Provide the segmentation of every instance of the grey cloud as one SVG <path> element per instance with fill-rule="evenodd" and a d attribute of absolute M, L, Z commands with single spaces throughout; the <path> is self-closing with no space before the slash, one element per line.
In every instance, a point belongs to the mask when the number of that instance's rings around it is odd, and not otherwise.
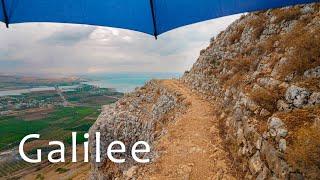
<path fill-rule="evenodd" d="M 57 32 L 54 33 L 48 37 L 44 38 L 45 39 L 40 40 L 40 42 L 45 43 L 52 45 L 73 45 L 84 40 L 88 39 L 89 35 L 96 29 L 93 27 L 80 27 L 78 28 L 74 28 L 70 30 L 66 31 L 67 30 L 61 30 Z"/>
<path fill-rule="evenodd" d="M 180 28 L 166 33 L 159 36 L 158 40 L 154 40 L 152 36 L 127 30 L 93 26 L 43 23 L 36 23 L 16 25 L 12 25 L 10 29 L 6 29 L 0 25 L 0 72 L 11 73 L 17 72 L 22 73 L 34 73 L 35 68 L 38 73 L 49 74 L 79 74 L 101 72 L 123 71 L 140 72 L 182 72 L 191 67 L 199 55 L 199 51 L 207 46 L 211 37 L 216 35 L 239 16 L 235 15 Z M 7 61 L 2 63 L 1 60 Z"/>

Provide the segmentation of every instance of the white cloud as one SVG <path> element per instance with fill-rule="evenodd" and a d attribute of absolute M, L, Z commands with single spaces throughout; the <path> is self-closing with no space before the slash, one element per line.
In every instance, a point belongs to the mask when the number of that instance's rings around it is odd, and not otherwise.
<path fill-rule="evenodd" d="M 199 55 L 199 51 L 207 46 L 211 37 L 215 36 L 239 16 L 240 15 L 234 15 L 179 28 L 161 35 L 155 40 L 152 36 L 137 32 L 127 30 L 104 27 L 99 27 L 83 25 L 57 24 L 49 23 L 32 23 L 12 25 L 7 29 L 2 25 L 0 29 L 0 72 L 7 73 L 33 73 L 56 74 L 78 74 L 119 71 L 134 72 L 182 72 L 187 69 L 189 69 Z"/>

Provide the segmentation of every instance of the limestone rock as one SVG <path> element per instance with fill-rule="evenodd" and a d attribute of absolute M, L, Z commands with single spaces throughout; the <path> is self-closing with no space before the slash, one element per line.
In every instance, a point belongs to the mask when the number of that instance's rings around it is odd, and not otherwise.
<path fill-rule="evenodd" d="M 288 112 L 292 110 L 292 108 L 293 110 L 292 105 L 288 104 L 283 100 L 278 100 L 277 103 L 277 108 L 279 111 L 283 111 Z"/>
<path fill-rule="evenodd" d="M 312 93 L 312 94 L 309 99 L 308 104 L 311 105 L 316 105 L 320 104 L 320 92 L 316 92 Z"/>
<path fill-rule="evenodd" d="M 264 180 L 268 179 L 268 178 L 271 173 L 269 169 L 265 166 L 264 166 L 262 170 L 256 178 L 256 180 Z"/>
<path fill-rule="evenodd" d="M 313 5 L 307 5 L 305 6 L 300 10 L 302 14 L 307 14 L 314 13 L 315 10 L 314 9 L 312 6 Z"/>
<path fill-rule="evenodd" d="M 308 98 L 309 100 L 310 93 L 307 89 L 303 88 L 293 85 L 289 87 L 286 92 L 285 97 L 288 102 L 293 104 L 295 107 L 300 108 L 308 103 Z"/>
<path fill-rule="evenodd" d="M 283 152 L 285 152 L 286 148 L 287 148 L 286 141 L 285 139 L 280 139 L 279 144 L 279 149 Z"/>
<path fill-rule="evenodd" d="M 260 112 L 260 116 L 265 117 L 266 117 L 272 114 L 267 110 L 263 108 Z"/>
<path fill-rule="evenodd" d="M 268 121 L 269 129 L 276 129 L 276 130 L 284 126 L 284 124 L 282 120 L 276 117 L 270 117 Z"/>
<path fill-rule="evenodd" d="M 277 129 L 277 136 L 280 136 L 278 137 L 283 138 L 287 136 L 288 132 L 288 130 L 284 128 L 279 128 L 281 129 Z"/>
<path fill-rule="evenodd" d="M 319 78 L 320 76 L 320 66 L 317 67 L 309 70 L 308 70 L 304 72 L 304 76 L 308 78 Z"/>
<path fill-rule="evenodd" d="M 260 172 L 264 164 L 263 163 L 260 158 L 260 153 L 258 151 L 250 158 L 249 162 L 249 166 L 251 173 L 255 175 L 256 174 Z"/>

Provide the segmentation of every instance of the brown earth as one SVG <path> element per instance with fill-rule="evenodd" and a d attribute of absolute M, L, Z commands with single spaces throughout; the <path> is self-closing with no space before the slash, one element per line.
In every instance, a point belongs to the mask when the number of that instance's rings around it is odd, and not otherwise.
<path fill-rule="evenodd" d="M 164 80 L 160 83 L 169 90 L 180 93 L 190 104 L 186 113 L 177 119 L 175 123 L 169 125 L 167 129 L 168 133 L 159 140 L 155 145 L 156 151 L 160 151 L 160 157 L 153 163 L 145 166 L 138 170 L 137 174 L 140 179 L 235 179 L 235 173 L 231 168 L 231 162 L 223 146 L 223 140 L 219 133 L 218 121 L 215 117 L 214 106 L 208 102 L 201 99 L 188 88 L 177 80 Z"/>
<path fill-rule="evenodd" d="M 48 108 L 35 108 L 22 111 L 15 112 L 17 113 L 15 114 L 11 114 L 21 118 L 22 118 L 27 121 L 31 121 L 38 120 L 48 117 L 49 114 L 53 112 L 54 112 L 54 108 L 52 107 Z"/>

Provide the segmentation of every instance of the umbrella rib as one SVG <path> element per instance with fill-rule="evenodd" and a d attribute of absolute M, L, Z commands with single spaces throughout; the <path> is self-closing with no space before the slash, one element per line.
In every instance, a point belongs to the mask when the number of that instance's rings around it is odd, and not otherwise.
<path fill-rule="evenodd" d="M 157 34 L 158 36 L 157 32 L 157 28 L 155 15 L 154 4 L 153 0 L 150 0 L 150 6 L 152 15 L 153 27 L 155 39 L 157 39 Z"/>
<path fill-rule="evenodd" d="M 4 0 L 1 0 L 2 4 L 2 9 L 5 23 L 7 28 L 9 28 L 9 19 L 7 13 L 5 4 Z"/>

